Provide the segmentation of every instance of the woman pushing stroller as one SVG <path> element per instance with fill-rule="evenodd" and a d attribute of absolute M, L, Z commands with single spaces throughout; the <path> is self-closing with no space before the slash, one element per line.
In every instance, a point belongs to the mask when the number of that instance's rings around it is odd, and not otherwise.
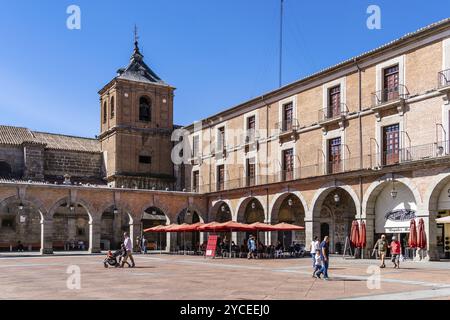
<path fill-rule="evenodd" d="M 121 245 L 121 249 L 119 249 L 114 252 L 110 250 L 109 250 L 105 259 L 103 263 L 105 268 L 108 268 L 108 266 L 117 267 L 122 267 L 121 264 L 122 259 L 127 255 L 127 252 L 124 244 L 122 243 Z M 124 265 L 126 263 L 130 268 L 130 264 L 126 261 L 124 261 Z M 117 262 L 117 258 L 119 259 Z"/>

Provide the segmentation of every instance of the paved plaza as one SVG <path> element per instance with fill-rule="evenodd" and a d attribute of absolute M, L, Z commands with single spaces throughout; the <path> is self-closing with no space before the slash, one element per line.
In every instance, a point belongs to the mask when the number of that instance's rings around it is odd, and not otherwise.
<path fill-rule="evenodd" d="M 330 271 L 330 282 L 311 278 L 311 263 L 309 258 L 297 259 L 257 260 L 219 258 L 207 259 L 197 256 L 153 254 L 135 256 L 137 268 L 104 268 L 102 255 L 65 255 L 20 257 L 8 256 L 0 258 L 0 299 L 182 299 L 229 299 L 233 300 L 250 299 L 414 299 L 450 299 L 450 262 L 404 262 L 400 270 L 393 269 L 390 265 L 381 271 L 380 289 L 368 289 L 368 267 L 377 263 L 372 260 L 355 260 L 332 257 Z M 68 279 L 71 275 L 67 273 L 69 266 L 79 266 L 81 272 L 80 289 L 69 289 L 67 285 Z"/>

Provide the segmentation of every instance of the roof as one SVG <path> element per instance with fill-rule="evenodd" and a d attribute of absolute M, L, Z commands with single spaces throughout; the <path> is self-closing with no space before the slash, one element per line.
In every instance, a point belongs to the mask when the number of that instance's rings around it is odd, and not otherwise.
<path fill-rule="evenodd" d="M 139 50 L 138 43 L 136 40 L 134 51 L 131 57 L 130 62 L 126 68 L 122 68 L 118 70 L 118 74 L 117 79 L 122 79 L 134 81 L 147 83 L 167 85 L 161 79 L 154 71 L 147 66 L 143 60 L 143 56 Z"/>
<path fill-rule="evenodd" d="M 100 142 L 96 139 L 56 134 L 40 132 L 33 132 L 37 140 L 41 142 L 46 144 L 46 148 L 48 149 L 65 150 L 72 151 L 95 152 L 93 153 L 101 152 L 100 146 Z"/>
<path fill-rule="evenodd" d="M 86 152 L 98 153 L 101 152 L 100 143 L 97 139 L 95 139 L 56 134 L 42 132 L 32 131 L 26 128 L 0 125 L 0 144 L 7 145 L 14 145 L 18 146 L 24 143 L 28 143 L 43 144 L 46 149 L 65 150 L 69 151 Z"/>
<path fill-rule="evenodd" d="M 5 126 L 0 125 L 0 144 L 13 145 L 20 145 L 26 142 L 34 143 L 36 142 L 35 138 L 33 134 L 29 129 L 21 127 Z"/>
<path fill-rule="evenodd" d="M 268 92 L 232 107 L 219 112 L 199 121 L 207 121 L 219 117 L 228 112 L 238 110 L 243 107 L 253 104 L 264 99 L 268 96 L 276 95 L 286 91 L 296 86 L 306 83 L 312 79 L 334 72 L 348 65 L 366 58 L 368 58 L 375 54 L 400 44 L 406 41 L 420 36 L 428 31 L 444 27 L 450 23 L 450 18 L 446 18 L 444 19 L 421 28 L 413 32 L 408 33 L 397 39 L 391 41 L 378 47 L 343 61 L 339 63 L 323 69 L 274 90 Z M 183 127 L 188 129 L 194 127 L 193 123 Z"/>

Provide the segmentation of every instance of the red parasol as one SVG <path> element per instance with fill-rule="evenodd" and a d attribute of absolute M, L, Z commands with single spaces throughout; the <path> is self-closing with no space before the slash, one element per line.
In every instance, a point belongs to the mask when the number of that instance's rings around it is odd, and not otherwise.
<path fill-rule="evenodd" d="M 365 248 L 366 246 L 366 226 L 364 221 L 361 221 L 360 229 L 359 242 L 359 247 L 361 248 Z"/>
<path fill-rule="evenodd" d="M 176 231 L 181 232 L 187 232 L 198 231 L 198 229 L 199 227 L 204 225 L 204 223 L 199 222 L 197 223 L 184 225 L 184 224 L 179 227 L 178 227 Z"/>
<path fill-rule="evenodd" d="M 275 225 L 272 226 L 275 228 L 279 231 L 298 231 L 306 229 L 304 227 L 291 224 L 286 223 L 282 222 L 284 223 L 279 223 Z"/>
<path fill-rule="evenodd" d="M 351 230 L 350 238 L 351 244 L 355 247 L 359 247 L 359 226 L 358 221 L 354 220 L 352 223 Z"/>
<path fill-rule="evenodd" d="M 218 230 L 221 231 L 234 231 L 238 232 L 239 231 L 243 232 L 248 231 L 252 231 L 256 229 L 250 225 L 237 222 L 233 221 L 227 221 L 229 222 L 221 223 L 218 226 Z"/>
<path fill-rule="evenodd" d="M 419 220 L 418 229 L 418 236 L 417 247 L 421 249 L 425 249 L 427 246 L 427 240 L 426 238 L 424 221 L 421 217 Z"/>
<path fill-rule="evenodd" d="M 417 232 L 415 219 L 411 219 L 410 224 L 410 231 L 409 235 L 408 244 L 410 248 L 416 248 L 417 246 Z"/>
<path fill-rule="evenodd" d="M 221 223 L 215 222 L 210 222 L 198 227 L 197 230 L 201 232 L 216 232 L 216 231 Z"/>
<path fill-rule="evenodd" d="M 178 224 L 172 224 L 168 226 L 165 228 L 165 232 L 178 232 L 182 231 L 182 229 L 189 225 L 185 223 L 184 223 L 180 225 Z"/>
<path fill-rule="evenodd" d="M 259 222 L 256 222 L 249 225 L 249 226 L 253 228 L 252 230 L 263 231 L 276 231 L 280 230 L 275 227 L 275 226 Z"/>
<path fill-rule="evenodd" d="M 165 225 L 158 225 L 156 226 L 142 230 L 145 232 L 166 232 L 165 229 L 165 228 L 169 226 Z"/>

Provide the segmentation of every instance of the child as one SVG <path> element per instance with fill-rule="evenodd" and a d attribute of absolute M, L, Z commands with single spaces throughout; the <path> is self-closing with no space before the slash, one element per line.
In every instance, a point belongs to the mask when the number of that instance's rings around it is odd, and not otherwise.
<path fill-rule="evenodd" d="M 317 248 L 316 253 L 314 259 L 315 257 L 315 265 L 312 277 L 315 278 L 320 278 L 320 273 L 318 272 L 322 269 L 323 265 L 323 259 L 320 253 L 320 250 L 318 249 Z"/>

